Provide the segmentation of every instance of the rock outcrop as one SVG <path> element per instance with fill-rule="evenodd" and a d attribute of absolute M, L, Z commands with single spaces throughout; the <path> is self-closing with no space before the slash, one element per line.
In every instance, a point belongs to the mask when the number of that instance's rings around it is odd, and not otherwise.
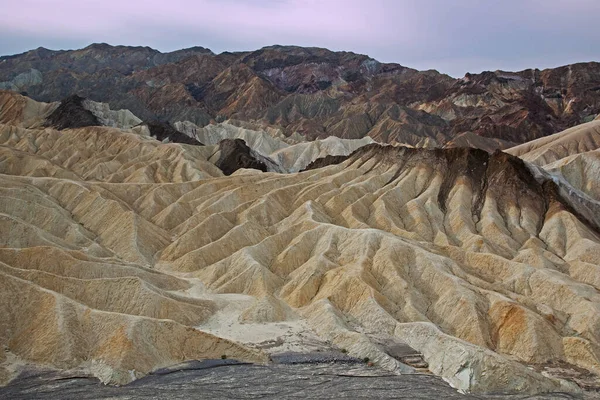
<path fill-rule="evenodd" d="M 225 175 L 230 175 L 236 171 L 243 168 L 254 169 L 266 172 L 267 170 L 267 165 L 263 162 L 259 160 L 253 155 L 251 150 L 242 139 L 223 139 L 219 144 L 219 158 L 215 164 L 218 167 L 222 170 Z"/>
<path fill-rule="evenodd" d="M 128 110 L 111 110 L 108 104 L 96 102 L 87 99 L 83 101 L 83 106 L 93 114 L 94 114 L 102 126 L 106 126 L 124 129 L 129 129 L 143 122 Z"/>
<path fill-rule="evenodd" d="M 13 91 L 0 90 L 0 123 L 27 128 L 34 128 L 43 126 L 48 116 L 53 113 L 60 103 L 43 103 L 35 101 L 30 98 L 17 93 Z"/>
<path fill-rule="evenodd" d="M 592 121 L 572 128 L 556 134 L 549 136 L 514 147 L 507 150 L 508 153 L 518 156 L 529 162 L 542 166 L 558 161 L 565 158 L 594 151 L 600 148 L 600 122 L 596 121 Z"/>
<path fill-rule="evenodd" d="M 201 142 L 180 132 L 174 128 L 168 123 L 159 121 L 158 121 L 151 121 L 143 124 L 148 130 L 148 134 L 153 137 L 160 141 L 168 142 L 181 143 L 195 145 L 204 145 Z"/>
<path fill-rule="evenodd" d="M 45 125 L 53 127 L 60 130 L 70 128 L 78 128 L 92 126 L 101 126 L 100 122 L 96 116 L 89 110 L 85 108 L 83 103 L 85 99 L 77 95 L 73 95 L 61 101 L 59 106 L 47 117 Z"/>
<path fill-rule="evenodd" d="M 509 149 L 509 153 L 517 155 L 523 159 L 539 166 L 551 176 L 556 182 L 565 186 L 569 192 L 577 192 L 579 197 L 586 197 L 588 203 L 600 202 L 600 185 L 597 180 L 600 173 L 600 121 L 593 121 L 567 130 L 563 132 L 543 138 Z M 593 212 L 600 216 L 600 208 Z"/>

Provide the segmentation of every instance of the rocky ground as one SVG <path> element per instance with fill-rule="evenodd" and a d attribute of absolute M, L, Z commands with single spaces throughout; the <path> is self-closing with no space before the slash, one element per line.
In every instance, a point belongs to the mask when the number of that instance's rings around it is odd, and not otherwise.
<path fill-rule="evenodd" d="M 183 399 L 196 398 L 227 399 L 401 399 L 508 399 L 512 400 L 563 399 L 599 399 L 600 393 L 589 392 L 585 396 L 566 393 L 550 393 L 543 395 L 506 395 L 502 394 L 474 395 L 462 394 L 451 388 L 439 378 L 431 374 L 399 375 L 374 367 L 368 366 L 361 360 L 324 357 L 313 354 L 301 356 L 292 356 L 268 366 L 253 365 L 227 360 L 192 362 L 157 371 L 128 385 L 118 387 L 102 385 L 97 379 L 84 376 L 73 376 L 55 371 L 29 371 L 5 388 L 0 388 L 0 396 L 16 400 L 42 397 L 46 399 Z"/>

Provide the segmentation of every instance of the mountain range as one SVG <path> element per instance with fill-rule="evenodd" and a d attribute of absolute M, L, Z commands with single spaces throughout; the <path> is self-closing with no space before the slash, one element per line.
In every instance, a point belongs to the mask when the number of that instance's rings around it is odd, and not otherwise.
<path fill-rule="evenodd" d="M 59 101 L 73 95 L 108 104 L 113 109 L 127 109 L 144 121 L 157 120 L 164 122 L 188 121 L 201 127 L 228 119 L 250 122 L 260 127 L 281 129 L 285 136 L 298 134 L 310 140 L 332 136 L 355 140 L 368 136 L 381 143 L 399 143 L 422 147 L 444 147 L 471 146 L 493 151 L 545 136 L 591 120 L 600 112 L 600 64 L 595 62 L 575 64 L 547 70 L 532 69 L 516 72 L 497 71 L 466 75 L 459 80 L 435 71 L 419 71 L 396 64 L 379 62 L 365 55 L 291 46 L 271 46 L 255 51 L 216 54 L 200 46 L 164 54 L 147 47 L 112 46 L 105 44 L 94 44 L 80 50 L 55 51 L 39 48 L 22 54 L 0 58 L 0 88 L 17 91 L 43 102 Z"/>

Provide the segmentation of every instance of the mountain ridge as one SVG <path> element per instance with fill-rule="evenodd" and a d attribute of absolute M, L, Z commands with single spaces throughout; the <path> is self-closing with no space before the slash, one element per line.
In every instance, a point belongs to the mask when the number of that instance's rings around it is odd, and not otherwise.
<path fill-rule="evenodd" d="M 292 46 L 267 46 L 255 51 L 214 53 L 208 49 L 197 47 L 164 53 L 145 47 L 112 46 L 104 44 L 93 44 L 83 49 L 68 51 L 36 50 L 0 59 L 0 87 L 26 93 L 35 100 L 47 102 L 59 101 L 74 94 L 110 105 L 111 109 L 128 109 L 143 120 L 159 120 L 171 123 L 189 121 L 199 126 L 228 119 L 236 119 L 282 130 L 287 137 L 297 133 L 311 140 L 332 136 L 354 139 L 369 136 L 379 142 L 434 147 L 466 145 L 494 150 L 508 147 L 555 133 L 594 118 L 600 111 L 600 64 L 596 62 L 580 63 L 545 70 L 531 69 L 515 72 L 500 71 L 472 74 L 456 79 L 433 70 L 420 71 L 393 63 L 381 63 L 368 56 L 349 52 L 334 52 L 323 48 Z"/>

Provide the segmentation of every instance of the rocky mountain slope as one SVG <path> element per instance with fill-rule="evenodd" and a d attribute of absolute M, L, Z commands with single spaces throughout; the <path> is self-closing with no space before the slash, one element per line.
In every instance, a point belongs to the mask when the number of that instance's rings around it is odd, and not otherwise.
<path fill-rule="evenodd" d="M 459 80 L 434 71 L 417 71 L 397 64 L 381 63 L 367 56 L 346 52 L 333 52 L 325 49 L 288 46 L 272 46 L 251 52 L 213 54 L 210 50 L 199 47 L 164 54 L 146 47 L 131 47 L 94 44 L 83 49 L 71 51 L 53 51 L 41 48 L 14 56 L 0 57 L 0 88 L 25 92 L 35 100 L 47 102 L 59 101 L 74 94 L 109 105 L 113 109 L 127 109 L 143 120 L 189 121 L 199 126 L 228 119 L 250 121 L 264 127 L 277 127 L 287 136 L 298 134 L 312 140 L 332 136 L 357 140 L 368 135 L 378 142 L 408 144 L 414 146 L 472 146 L 492 151 L 552 134 L 594 118 L 600 111 L 600 64 L 591 62 L 544 70 L 502 71 L 467 74 Z"/>
<path fill-rule="evenodd" d="M 263 363 L 279 349 L 303 349 L 313 346 L 342 350 L 395 373 L 415 373 L 405 359 L 397 358 L 386 343 L 413 348 L 430 371 L 462 391 L 539 393 L 581 390 L 567 376 L 584 386 L 598 387 L 600 369 L 600 228 L 593 212 L 593 189 L 586 198 L 515 155 L 471 149 L 423 149 L 368 144 L 322 168 L 287 174 L 240 169 L 227 177 L 214 161 L 238 153 L 218 154 L 218 146 L 164 143 L 144 134 L 144 125 L 126 129 L 103 126 L 56 129 L 42 123 L 59 105 L 41 104 L 5 91 L 0 104 L 0 221 L 4 234 L 0 236 L 0 346 L 0 381 L 6 382 L 25 364 L 86 371 L 110 383 L 126 383 L 157 368 L 192 359 L 229 357 Z M 595 122 L 551 139 L 586 143 L 579 146 L 566 145 L 560 160 L 595 151 L 587 132 L 598 128 Z M 511 149 L 525 159 L 532 149 Z M 597 175 L 584 178 L 597 187 Z"/>

